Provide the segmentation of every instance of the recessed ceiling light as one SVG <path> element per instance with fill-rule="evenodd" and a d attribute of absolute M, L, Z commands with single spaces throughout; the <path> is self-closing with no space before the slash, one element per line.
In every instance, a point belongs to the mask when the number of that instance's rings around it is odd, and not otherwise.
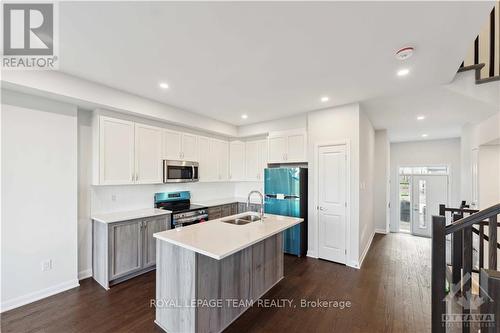
<path fill-rule="evenodd" d="M 423 115 L 419 115 L 421 116 L 417 116 L 417 120 L 424 120 L 426 117 Z"/>
<path fill-rule="evenodd" d="M 248 117 L 248 115 L 246 114 L 244 114 L 242 115 L 241 116 L 242 119 L 247 119 Z"/>
<path fill-rule="evenodd" d="M 424 138 L 429 136 L 427 135 L 429 134 L 422 134 L 422 138 L 423 136 Z"/>
<path fill-rule="evenodd" d="M 162 83 L 159 83 L 160 88 L 164 89 L 168 89 L 169 87 L 170 86 L 166 83 L 164 82 L 160 82 Z"/>
<path fill-rule="evenodd" d="M 409 69 L 405 68 L 404 69 L 400 69 L 397 73 L 398 76 L 405 76 L 409 74 Z"/>
<path fill-rule="evenodd" d="M 329 97 L 325 96 L 323 97 L 321 97 L 321 102 L 325 102 L 329 101 Z"/>

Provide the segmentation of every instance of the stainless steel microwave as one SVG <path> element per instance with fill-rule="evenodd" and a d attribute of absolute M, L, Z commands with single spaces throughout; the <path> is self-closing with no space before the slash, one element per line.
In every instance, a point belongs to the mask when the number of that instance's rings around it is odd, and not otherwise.
<path fill-rule="evenodd" d="M 163 160 L 163 183 L 180 182 L 195 182 L 199 181 L 199 171 L 198 173 L 199 163 L 197 162 L 187 161 L 167 160 Z"/>

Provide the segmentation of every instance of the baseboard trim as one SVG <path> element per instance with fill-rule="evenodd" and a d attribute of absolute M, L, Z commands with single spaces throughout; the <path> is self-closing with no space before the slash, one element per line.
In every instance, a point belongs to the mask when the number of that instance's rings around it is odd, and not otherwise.
<path fill-rule="evenodd" d="M 376 230 L 375 228 L 375 233 L 382 234 L 388 234 L 389 232 L 387 230 L 378 228 Z"/>
<path fill-rule="evenodd" d="M 367 245 L 363 251 L 363 252 L 360 258 L 359 265 L 359 267 L 360 269 L 362 265 L 367 253 L 368 253 L 370 247 L 372 243 L 375 233 L 375 231 L 371 234 L 370 239 Z"/>
<path fill-rule="evenodd" d="M 313 258 L 318 259 L 318 255 L 313 251 L 307 251 L 306 256 L 309 257 Z"/>
<path fill-rule="evenodd" d="M 92 269 L 89 269 L 81 271 L 78 274 L 78 280 L 82 280 L 87 278 L 92 277 Z"/>
<path fill-rule="evenodd" d="M 67 281 L 48 288 L 33 292 L 1 303 L 1 307 L 0 312 L 4 312 L 45 298 L 59 293 L 79 286 L 79 283 L 77 279 Z"/>

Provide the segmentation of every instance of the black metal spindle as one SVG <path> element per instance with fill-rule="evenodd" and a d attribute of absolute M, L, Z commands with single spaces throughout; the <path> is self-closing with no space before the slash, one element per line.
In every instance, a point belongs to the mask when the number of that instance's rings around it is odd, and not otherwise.
<path fill-rule="evenodd" d="M 452 284 L 455 285 L 459 284 L 461 280 L 462 259 L 463 239 L 463 234 L 462 230 L 458 230 L 452 234 Z M 453 214 L 453 223 L 461 218 L 461 214 Z"/>
<path fill-rule="evenodd" d="M 496 270 L 497 268 L 497 215 L 495 215 L 489 218 L 489 253 L 489 257 L 488 268 L 491 270 Z"/>
<path fill-rule="evenodd" d="M 495 65 L 494 67 L 495 61 L 495 9 L 494 7 L 490 15 L 490 47 L 489 72 L 489 76 L 492 77 L 495 75 Z"/>
<path fill-rule="evenodd" d="M 463 229 L 463 275 L 464 279 L 462 283 L 462 295 L 467 295 L 471 293 L 472 285 L 472 253 L 473 249 L 472 242 L 472 226 L 468 226 Z M 465 297 L 466 306 L 463 306 L 462 311 L 463 314 L 466 315 L 470 314 L 470 299 L 469 297 Z M 467 333 L 470 331 L 469 322 L 463 321 L 462 332 Z"/>
<path fill-rule="evenodd" d="M 474 63 L 475 65 L 479 64 L 479 36 L 477 36 L 474 42 Z"/>

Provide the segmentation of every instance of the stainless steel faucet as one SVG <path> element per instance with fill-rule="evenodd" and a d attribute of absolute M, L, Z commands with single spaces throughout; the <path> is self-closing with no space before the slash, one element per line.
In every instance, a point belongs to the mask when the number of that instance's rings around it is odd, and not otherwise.
<path fill-rule="evenodd" d="M 260 210 L 259 212 L 261 220 L 264 218 L 264 198 L 263 194 L 260 191 L 254 190 L 248 194 L 247 203 L 247 211 L 251 210 L 250 209 L 250 200 L 252 195 L 254 194 L 258 194 L 260 197 Z"/>

